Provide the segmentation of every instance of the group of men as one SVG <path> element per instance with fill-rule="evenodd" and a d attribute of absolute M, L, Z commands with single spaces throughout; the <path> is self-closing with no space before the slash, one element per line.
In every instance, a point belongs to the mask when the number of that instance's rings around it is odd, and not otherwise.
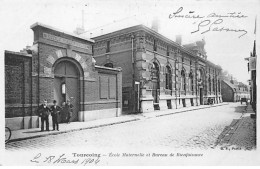
<path fill-rule="evenodd" d="M 73 106 L 70 102 L 70 100 L 67 100 L 66 104 L 65 101 L 62 106 L 63 107 L 58 106 L 56 100 L 53 101 L 53 105 L 50 107 L 48 107 L 48 103 L 46 99 L 43 102 L 43 104 L 39 106 L 38 111 L 39 117 L 41 117 L 41 131 L 44 131 L 44 122 L 46 125 L 46 131 L 49 131 L 49 115 L 53 116 L 52 117 L 53 126 L 53 130 L 55 130 L 55 127 L 59 132 L 59 120 L 58 122 L 59 117 L 61 114 L 62 112 L 66 117 L 66 122 L 69 123 L 72 115 L 73 110 Z"/>

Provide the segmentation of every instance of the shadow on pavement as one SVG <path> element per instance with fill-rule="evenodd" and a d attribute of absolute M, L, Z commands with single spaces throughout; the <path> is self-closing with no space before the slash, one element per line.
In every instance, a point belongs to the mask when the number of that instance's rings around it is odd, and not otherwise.
<path fill-rule="evenodd" d="M 216 142 L 215 143 L 215 147 L 218 146 L 222 149 L 224 149 L 231 150 L 229 149 L 240 150 L 242 149 L 247 150 L 251 150 L 256 148 L 256 119 L 251 118 L 250 116 L 246 116 L 239 119 L 233 119 L 233 120 L 229 126 L 226 126 L 222 132 L 218 137 Z"/>
<path fill-rule="evenodd" d="M 246 105 L 238 105 L 240 106 L 236 106 L 235 109 L 235 113 L 245 113 L 246 107 Z"/>

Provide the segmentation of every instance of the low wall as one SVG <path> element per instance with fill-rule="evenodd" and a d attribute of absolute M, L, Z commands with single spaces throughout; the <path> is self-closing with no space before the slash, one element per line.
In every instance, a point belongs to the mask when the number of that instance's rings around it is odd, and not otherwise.
<path fill-rule="evenodd" d="M 78 112 L 78 119 L 80 122 L 84 122 L 89 121 L 100 119 L 108 118 L 121 116 L 122 113 L 121 108 L 113 108 L 111 109 L 104 109 L 98 110 L 86 111 L 82 111 Z"/>

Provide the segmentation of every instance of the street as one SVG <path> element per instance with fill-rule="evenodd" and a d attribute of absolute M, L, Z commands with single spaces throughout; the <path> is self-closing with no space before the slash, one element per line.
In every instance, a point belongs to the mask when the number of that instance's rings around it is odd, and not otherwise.
<path fill-rule="evenodd" d="M 131 122 L 84 130 L 70 132 L 56 135 L 52 135 L 8 143 L 6 146 L 6 151 L 13 151 L 36 150 L 40 148 L 49 148 L 51 149 L 72 147 L 91 147 L 100 149 L 111 148 L 122 148 L 132 150 L 143 148 L 155 147 L 159 149 L 161 148 L 182 149 L 199 149 L 203 150 L 212 149 L 216 147 L 217 140 L 225 128 L 225 127 L 230 125 L 234 119 L 240 119 L 246 104 L 240 106 L 240 103 L 230 103 L 227 105 L 221 106 L 197 110 L 163 116 L 159 117 L 149 118 L 145 117 L 138 121 Z"/>

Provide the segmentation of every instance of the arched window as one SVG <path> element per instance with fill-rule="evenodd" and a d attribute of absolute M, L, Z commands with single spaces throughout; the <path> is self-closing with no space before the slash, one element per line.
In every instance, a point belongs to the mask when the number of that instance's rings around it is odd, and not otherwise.
<path fill-rule="evenodd" d="M 154 103 L 159 103 L 159 99 L 160 91 L 159 92 L 160 86 L 159 71 L 159 65 L 155 62 L 154 61 L 151 65 L 151 77 L 152 83 L 153 87 L 152 85 L 153 90 L 152 91 L 152 95 L 154 98 Z"/>
<path fill-rule="evenodd" d="M 218 92 L 220 92 L 220 81 L 218 79 Z"/>
<path fill-rule="evenodd" d="M 157 63 L 155 62 L 153 62 L 151 68 L 151 78 L 152 80 L 156 80 L 159 79 L 159 67 Z"/>
<path fill-rule="evenodd" d="M 113 68 L 113 63 L 107 63 L 103 66 Z"/>
<path fill-rule="evenodd" d="M 209 75 L 208 82 L 209 88 L 209 92 L 211 92 L 211 79 Z"/>
<path fill-rule="evenodd" d="M 172 75 L 171 70 L 169 66 L 166 66 L 166 71 L 165 76 L 166 80 L 166 84 L 165 88 L 168 89 L 172 90 Z"/>
<path fill-rule="evenodd" d="M 212 81 L 213 85 L 213 92 L 215 95 L 215 81 L 213 77 Z"/>
<path fill-rule="evenodd" d="M 197 78 L 198 82 L 201 82 L 202 80 L 202 70 L 198 70 L 197 73 Z"/>
<path fill-rule="evenodd" d="M 189 87 L 190 91 L 193 91 L 193 85 L 194 81 L 193 80 L 193 76 L 192 71 L 189 76 L 189 85 L 190 89 Z"/>
<path fill-rule="evenodd" d="M 185 72 L 183 69 L 181 72 L 181 90 L 187 91 L 186 90 L 186 85 Z"/>

